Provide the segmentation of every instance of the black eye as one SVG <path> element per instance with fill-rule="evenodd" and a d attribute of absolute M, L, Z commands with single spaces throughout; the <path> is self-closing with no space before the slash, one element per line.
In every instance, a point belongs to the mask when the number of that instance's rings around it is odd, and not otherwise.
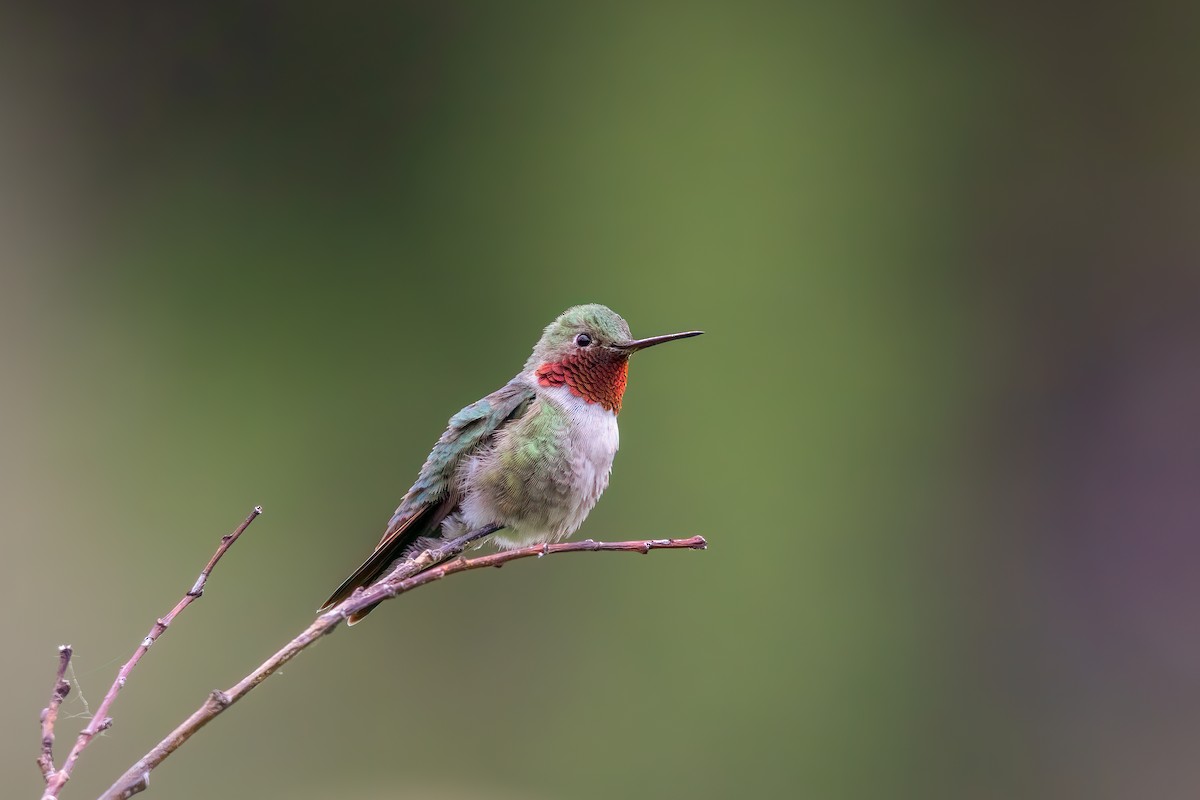
<path fill-rule="evenodd" d="M 592 343 L 592 339 L 587 333 L 579 333 L 575 339 L 575 344 L 580 347 L 587 347 Z"/>

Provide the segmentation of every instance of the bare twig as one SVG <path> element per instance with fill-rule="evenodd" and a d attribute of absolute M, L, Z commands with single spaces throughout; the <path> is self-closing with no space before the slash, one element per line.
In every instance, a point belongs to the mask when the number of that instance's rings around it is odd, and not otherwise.
<path fill-rule="evenodd" d="M 470 559 L 456 558 L 470 542 L 494 532 L 495 527 L 474 531 L 402 562 L 384 579 L 356 592 L 340 604 L 319 615 L 304 631 L 228 690 L 214 690 L 197 710 L 130 768 L 102 795 L 101 800 L 124 800 L 148 788 L 149 773 L 201 728 L 268 678 L 294 657 L 334 629 L 351 615 L 383 601 L 455 573 L 487 567 L 498 567 L 512 560 L 569 552 L 594 551 L 625 551 L 646 553 L 654 549 L 706 549 L 707 543 L 703 537 L 645 540 L 609 543 L 590 540 L 533 546 Z"/>
<path fill-rule="evenodd" d="M 42 738 L 41 745 L 41 753 L 37 760 L 45 779 L 48 783 L 55 772 L 53 756 L 53 746 L 55 738 L 54 730 L 59 708 L 70 691 L 71 684 L 64 678 L 72 655 L 71 645 L 59 645 L 59 661 L 54 685 L 48 705 L 41 713 Z"/>
<path fill-rule="evenodd" d="M 43 800 L 52 800 L 57 798 L 63 787 L 71 777 L 71 773 L 80 755 L 97 735 L 112 725 L 112 719 L 107 715 L 119 692 L 125 685 L 130 673 L 149 649 L 184 609 L 202 595 L 206 581 L 217 563 L 242 534 L 252 521 L 262 513 L 262 507 L 256 506 L 242 523 L 232 532 L 222 537 L 220 544 L 193 585 L 176 604 L 167 615 L 158 619 L 136 649 L 131 657 L 119 670 L 117 676 L 89 722 L 80 733 L 61 768 L 48 776 Z M 65 662 L 59 672 L 65 669 Z M 44 751 L 47 746 L 43 740 Z"/>

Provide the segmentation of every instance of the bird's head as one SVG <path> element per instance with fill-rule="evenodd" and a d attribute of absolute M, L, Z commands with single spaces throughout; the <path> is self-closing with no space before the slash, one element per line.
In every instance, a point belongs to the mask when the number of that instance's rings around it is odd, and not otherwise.
<path fill-rule="evenodd" d="M 607 307 L 597 303 L 571 307 L 546 327 L 525 367 L 543 387 L 565 386 L 571 393 L 591 403 L 596 403 L 615 413 L 619 412 L 627 377 L 628 361 L 634 352 L 669 341 L 700 335 L 702 331 L 691 331 L 633 340 L 628 324 L 622 317 Z"/>

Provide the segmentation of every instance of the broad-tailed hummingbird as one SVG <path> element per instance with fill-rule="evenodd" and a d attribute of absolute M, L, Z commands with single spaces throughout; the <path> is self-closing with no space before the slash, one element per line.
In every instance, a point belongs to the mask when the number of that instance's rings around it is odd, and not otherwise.
<path fill-rule="evenodd" d="M 392 518 L 372 555 L 331 595 L 322 608 L 328 608 L 383 576 L 394 561 L 429 545 L 431 539 L 451 538 L 489 526 L 501 526 L 490 538 L 501 549 L 562 540 L 577 530 L 606 488 L 618 443 L 617 418 L 627 380 L 628 361 L 633 353 L 658 344 L 702 334 L 698 330 L 634 340 L 624 319 L 604 305 L 592 304 L 571 307 L 547 326 L 521 371 L 507 385 L 454 414 Z M 352 624 L 370 612 L 369 608 L 349 618 Z"/>

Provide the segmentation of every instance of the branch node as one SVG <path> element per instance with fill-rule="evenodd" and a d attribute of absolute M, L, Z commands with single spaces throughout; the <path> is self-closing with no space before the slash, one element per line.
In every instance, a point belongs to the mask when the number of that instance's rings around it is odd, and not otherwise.
<path fill-rule="evenodd" d="M 71 684 L 65 677 L 73 652 L 72 646 L 63 644 L 58 647 L 59 656 L 54 685 L 48 705 L 38 715 L 42 730 L 41 751 L 37 761 L 47 785 L 47 795 L 52 794 L 51 780 L 55 778 L 58 771 L 54 765 L 53 746 L 55 739 L 54 727 L 56 722 L 59 708 L 71 689 Z"/>

